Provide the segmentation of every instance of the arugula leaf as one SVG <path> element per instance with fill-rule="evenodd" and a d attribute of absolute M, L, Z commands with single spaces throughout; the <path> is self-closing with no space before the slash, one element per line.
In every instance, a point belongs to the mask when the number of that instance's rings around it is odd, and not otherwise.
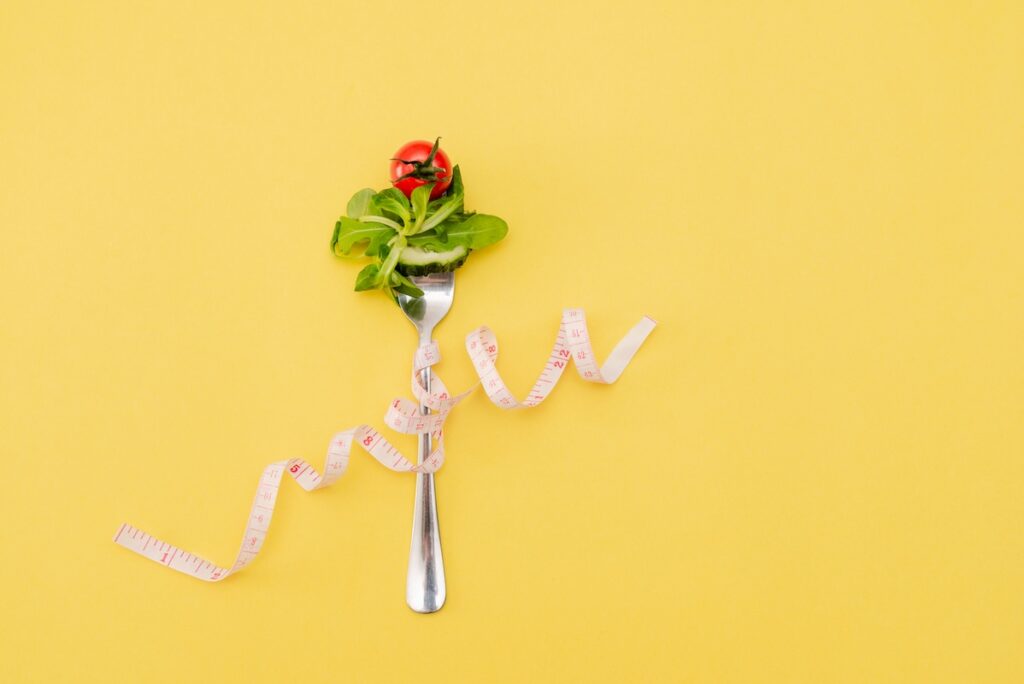
<path fill-rule="evenodd" d="M 355 291 L 362 291 L 379 288 L 380 280 L 379 265 L 374 263 L 368 265 L 361 270 L 357 276 L 355 287 Z"/>
<path fill-rule="evenodd" d="M 446 236 L 443 240 L 437 233 L 422 233 L 408 238 L 409 244 L 434 251 L 447 251 L 457 244 L 473 249 L 479 249 L 495 243 L 504 238 L 508 229 L 506 222 L 498 217 L 484 214 L 472 214 L 463 221 L 450 221 L 445 224 Z"/>
<path fill-rule="evenodd" d="M 405 238 L 400 234 L 395 242 L 396 243 L 388 245 L 387 253 L 379 267 L 377 286 L 386 289 L 393 300 L 395 295 L 391 290 L 390 284 L 392 274 L 395 270 L 397 263 L 400 254 L 407 244 Z"/>
<path fill-rule="evenodd" d="M 358 220 L 365 223 L 371 222 L 384 225 L 398 231 L 402 230 L 402 225 L 390 219 L 383 216 L 373 215 L 366 215 L 359 218 Z"/>
<path fill-rule="evenodd" d="M 356 244 L 367 241 L 372 244 L 376 238 L 378 246 L 380 241 L 388 239 L 396 233 L 393 228 L 373 223 L 366 223 L 347 217 L 342 217 L 337 221 L 331 243 L 332 249 L 336 255 L 343 256 L 348 255 Z"/>
<path fill-rule="evenodd" d="M 448 245 L 447 232 L 447 225 L 443 222 L 433 228 L 434 233 L 436 234 L 439 241 L 443 244 L 447 246 Z"/>
<path fill-rule="evenodd" d="M 419 288 L 408 278 L 396 270 L 392 272 L 391 279 L 394 290 L 406 295 L 417 298 L 423 296 L 423 291 Z"/>
<path fill-rule="evenodd" d="M 406 207 L 410 207 L 410 202 L 409 200 L 402 191 L 392 186 L 380 191 L 374 196 L 375 200 L 378 200 L 382 198 L 391 198 L 400 204 Z"/>
<path fill-rule="evenodd" d="M 449 193 L 453 195 L 464 195 L 464 189 L 461 172 L 459 165 L 455 165 L 452 174 L 452 180 L 448 190 Z"/>
<path fill-rule="evenodd" d="M 434 186 L 433 183 L 420 186 L 414 189 L 411 195 L 411 204 L 413 212 L 415 224 L 417 226 L 421 225 L 426 217 L 429 200 L 429 196 Z"/>
<path fill-rule="evenodd" d="M 403 223 L 408 224 L 411 218 L 409 210 L 410 206 L 408 198 L 398 189 L 393 187 L 382 191 L 373 196 L 373 201 L 374 205 L 385 211 L 389 212 L 399 217 Z"/>
<path fill-rule="evenodd" d="M 464 198 L 463 193 L 456 193 L 451 196 L 431 215 L 427 219 L 421 226 L 421 232 L 435 228 L 451 216 L 462 207 Z"/>
<path fill-rule="evenodd" d="M 372 202 L 373 198 L 376 193 L 372 188 L 364 188 L 353 195 L 348 203 L 346 212 L 348 217 L 357 219 L 367 214 Z"/>
<path fill-rule="evenodd" d="M 449 228 L 447 234 L 449 243 L 462 244 L 472 249 L 480 249 L 493 244 L 501 240 L 506 236 L 508 229 L 507 223 L 499 217 L 483 214 L 473 214 L 465 220 Z"/>
<path fill-rule="evenodd" d="M 341 229 L 341 222 L 342 221 L 338 220 L 335 225 L 331 239 L 330 244 L 332 251 L 337 255 L 335 249 Z"/>
<path fill-rule="evenodd" d="M 369 243 L 363 255 L 373 257 L 378 256 L 382 257 L 386 256 L 387 248 L 387 242 L 397 234 L 396 230 L 388 229 L 378 233 L 370 239 Z"/>

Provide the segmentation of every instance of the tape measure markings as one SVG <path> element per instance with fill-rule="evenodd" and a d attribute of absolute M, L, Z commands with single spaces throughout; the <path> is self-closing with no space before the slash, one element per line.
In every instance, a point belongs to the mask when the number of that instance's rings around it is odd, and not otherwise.
<path fill-rule="evenodd" d="M 621 339 L 600 368 L 594 356 L 583 309 L 565 309 L 552 353 L 524 401 L 518 402 L 497 371 L 498 342 L 493 332 L 483 325 L 466 336 L 466 349 L 480 380 L 467 390 L 452 397 L 440 377 L 432 377 L 433 391 L 428 391 L 422 384 L 421 371 L 439 362 L 442 356 L 435 340 L 418 348 L 413 361 L 412 390 L 417 400 L 437 412 L 423 415 L 418 405 L 407 399 L 399 398 L 390 402 L 384 422 L 398 432 L 406 434 L 432 434 L 437 445 L 419 465 L 414 465 L 378 431 L 364 424 L 336 434 L 329 443 L 323 475 L 301 457 L 274 462 L 266 466 L 261 474 L 244 535 L 233 565 L 229 568 L 219 567 L 210 561 L 162 541 L 126 523 L 122 524 L 113 538 L 114 542 L 167 567 L 210 582 L 220 581 L 251 563 L 261 549 L 269 530 L 283 473 L 287 472 L 303 490 L 311 491 L 329 486 L 346 471 L 353 443 L 357 444 L 382 465 L 396 472 L 436 472 L 444 463 L 443 425 L 451 410 L 481 384 L 492 403 L 505 410 L 528 408 L 541 404 L 555 387 L 571 357 L 580 376 L 588 382 L 611 384 L 618 378 L 657 323 L 647 315 Z"/>

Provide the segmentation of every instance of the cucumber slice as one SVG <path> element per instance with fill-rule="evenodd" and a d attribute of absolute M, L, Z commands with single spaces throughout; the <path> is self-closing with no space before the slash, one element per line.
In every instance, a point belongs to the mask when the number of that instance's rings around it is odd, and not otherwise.
<path fill-rule="evenodd" d="M 470 251 L 466 246 L 458 245 L 449 250 L 442 252 L 429 251 L 419 247 L 407 246 L 400 251 L 395 269 L 407 276 L 420 276 L 432 273 L 453 271 L 464 263 Z"/>

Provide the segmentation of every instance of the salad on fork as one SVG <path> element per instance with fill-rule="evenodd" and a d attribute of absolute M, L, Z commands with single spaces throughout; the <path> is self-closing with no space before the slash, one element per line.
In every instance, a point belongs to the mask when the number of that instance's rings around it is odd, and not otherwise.
<path fill-rule="evenodd" d="M 439 147 L 439 138 L 433 143 L 415 140 L 400 148 L 391 162 L 392 187 L 378 192 L 366 187 L 355 194 L 348 203 L 346 214 L 337 221 L 330 245 L 337 256 L 350 257 L 358 244 L 363 256 L 374 260 L 357 274 L 355 289 L 359 291 L 381 289 L 401 308 L 417 330 L 420 348 L 431 343 L 434 326 L 449 312 L 454 296 L 454 270 L 463 265 L 471 252 L 498 242 L 507 234 L 507 224 L 499 217 L 465 211 L 461 171 Z M 433 473 L 418 472 L 406 591 L 407 604 L 416 612 L 427 613 L 441 609 L 447 595 L 438 523 Z M 432 454 L 432 434 L 421 434 L 418 444 L 418 459 L 421 464 Z M 429 394 L 432 373 L 428 366 L 419 373 L 418 382 Z M 420 414 L 430 414 L 430 408 L 421 401 Z"/>
<path fill-rule="evenodd" d="M 346 213 L 336 222 L 331 242 L 332 251 L 339 257 L 367 257 L 374 260 L 357 273 L 355 291 L 382 290 L 397 304 L 399 293 L 420 299 L 424 291 L 414 282 L 413 277 L 453 271 L 463 265 L 472 251 L 492 245 L 505 237 L 508 229 L 506 222 L 496 216 L 466 211 L 464 204 L 464 188 L 460 168 L 452 165 L 448 157 L 439 147 L 439 138 L 432 144 L 425 141 L 413 141 L 400 148 L 391 162 L 391 186 L 381 191 L 365 188 L 354 194 L 348 203 Z"/>

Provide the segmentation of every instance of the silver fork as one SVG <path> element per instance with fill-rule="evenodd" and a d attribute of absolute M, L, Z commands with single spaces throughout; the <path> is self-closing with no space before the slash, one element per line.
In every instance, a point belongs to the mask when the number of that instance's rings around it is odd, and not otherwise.
<path fill-rule="evenodd" d="M 434 613 L 443 606 L 446 596 L 446 586 L 438 523 L 433 473 L 417 473 L 413 523 L 407 580 L 406 599 L 410 609 L 420 613 Z M 398 299 L 403 311 L 419 332 L 419 345 L 430 343 L 435 325 L 450 311 L 454 294 L 454 272 L 448 272 L 410 278 L 424 293 L 423 297 L 415 298 L 399 294 Z M 429 456 L 432 446 L 431 434 L 422 434 L 418 446 L 418 457 L 421 464 Z M 427 368 L 420 372 L 423 387 L 430 390 L 431 370 Z M 421 403 L 420 410 L 422 414 L 428 414 L 430 409 Z"/>

